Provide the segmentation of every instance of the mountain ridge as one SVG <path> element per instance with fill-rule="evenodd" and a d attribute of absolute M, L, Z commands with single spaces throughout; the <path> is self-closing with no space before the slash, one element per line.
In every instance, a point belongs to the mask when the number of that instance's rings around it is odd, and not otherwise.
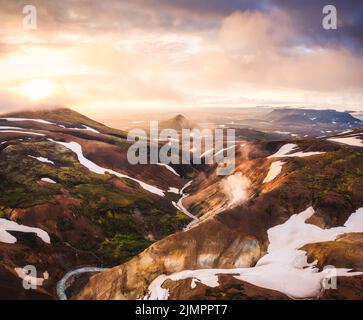
<path fill-rule="evenodd" d="M 206 209 L 201 221 L 190 229 L 170 236 L 166 239 L 161 240 L 128 262 L 105 272 L 92 276 L 86 286 L 74 296 L 78 299 L 140 299 L 150 294 L 154 298 L 158 291 L 168 289 L 172 299 L 200 297 L 201 287 L 193 282 L 200 278 L 192 275 L 193 270 L 217 269 L 224 273 L 227 268 L 233 274 L 236 267 L 253 269 L 257 262 L 267 254 L 268 238 L 266 231 L 287 221 L 310 206 L 314 207 L 315 214 L 310 218 L 309 223 L 319 228 L 327 229 L 342 225 L 357 208 L 363 208 L 363 182 L 362 169 L 363 151 L 356 147 L 329 141 L 325 138 L 300 140 L 292 150 L 298 146 L 301 151 L 289 159 L 280 152 L 280 157 L 284 158 L 283 170 L 277 179 L 263 185 L 262 181 L 267 171 L 266 158 L 283 147 L 292 145 L 282 142 L 254 143 L 248 146 L 247 154 L 243 152 L 237 154 L 237 171 L 248 177 L 257 189 L 251 191 L 251 196 L 247 201 L 233 208 L 228 207 L 211 214 Z M 221 203 L 221 178 L 214 177 L 212 181 L 209 173 L 209 181 L 198 181 L 187 190 L 189 196 L 186 200 L 185 207 L 196 215 L 201 212 L 200 203 L 204 201 L 213 206 L 211 198 L 219 199 L 216 203 Z M 210 285 L 217 290 L 229 290 L 233 286 L 238 286 L 243 296 L 246 283 L 240 280 L 228 285 L 222 276 L 218 276 L 218 285 Z M 363 271 L 359 259 L 351 260 L 348 252 L 342 253 L 340 266 Z M 362 129 L 338 136 L 349 142 L 350 137 L 360 136 Z M 158 276 L 169 280 L 160 283 L 161 288 L 151 291 Z M 320 254 L 319 261 L 326 259 L 330 251 L 324 251 Z M 178 280 L 178 274 L 184 271 L 191 276 Z M 341 299 L 346 294 L 359 294 L 359 288 L 352 292 L 342 292 Z M 363 277 L 357 276 L 351 278 L 353 282 L 360 283 Z M 347 153 L 351 155 L 347 163 L 341 160 L 346 158 Z M 307 251 L 310 256 L 315 253 L 307 246 Z M 169 274 L 175 274 L 175 280 L 168 278 Z M 261 288 L 266 296 L 272 294 Z M 318 171 L 320 179 L 314 178 Z M 349 194 L 350 200 L 345 199 Z M 215 186 L 211 189 L 214 180 Z M 277 297 L 278 293 L 272 295 Z"/>
<path fill-rule="evenodd" d="M 66 128 L 71 128 L 84 129 L 84 125 L 91 127 L 100 131 L 104 133 L 114 135 L 118 137 L 127 137 L 127 132 L 109 127 L 86 116 L 70 108 L 64 107 L 57 108 L 46 108 L 37 110 L 27 111 L 19 111 L 0 115 L 0 119 L 3 118 L 32 118 L 37 117 L 46 121 L 57 123 L 57 124 Z"/>
<path fill-rule="evenodd" d="M 296 123 L 296 122 L 309 124 L 316 123 L 356 124 L 363 123 L 360 119 L 353 117 L 350 113 L 346 112 L 339 112 L 332 109 L 327 110 L 305 109 L 288 108 L 284 109 L 276 109 L 270 112 L 266 117 L 267 120 L 279 123 Z"/>
<path fill-rule="evenodd" d="M 311 207 L 315 212 L 305 223 L 326 231 L 343 225 L 356 209 L 363 207 L 363 151 L 360 146 L 363 129 L 354 129 L 327 137 L 266 141 L 251 141 L 236 145 L 236 170 L 231 176 L 223 177 L 216 175 L 217 165 L 197 169 L 173 167 L 181 176 L 164 167 L 155 165 L 130 166 L 126 159 L 126 152 L 130 143 L 123 138 L 108 134 L 106 129 L 72 112 L 61 119 L 63 110 L 48 115 L 45 120 L 53 124 L 20 118 L 32 116 L 37 119 L 45 115 L 38 113 L 23 113 L 13 114 L 19 121 L 0 120 L 0 219 L 43 230 L 49 234 L 52 243 L 44 243 L 33 234 L 19 231 L 9 231 L 17 240 L 16 244 L 2 243 L 0 273 L 15 284 L 13 295 L 56 299 L 55 284 L 69 271 L 83 265 L 114 268 L 91 276 L 80 283 L 76 277 L 70 282 L 76 285 L 68 289 L 72 299 L 138 299 L 150 296 L 150 286 L 156 278 L 189 270 L 197 273 L 205 269 L 227 269 L 227 273 L 217 276 L 218 285 L 210 287 L 205 280 L 198 281 L 192 276 L 175 281 L 168 279 L 160 285 L 162 289 L 168 288 L 171 299 L 227 297 L 234 298 L 256 297 L 285 299 L 287 294 L 238 279 L 228 274 L 237 268 L 253 268 L 268 254 L 269 240 L 268 231 L 275 227 L 286 226 L 289 219 Z M 339 252 L 337 266 L 363 270 L 359 261 L 361 237 L 350 232 L 335 241 L 311 244 L 307 241 L 303 249 L 308 257 L 317 259 L 319 268 L 334 261 L 334 252 Z M 27 295 L 21 292 L 20 279 L 14 270 L 30 259 L 35 262 L 41 272 L 49 271 L 52 276 L 41 288 Z M 363 278 L 355 276 L 339 280 L 346 284 L 343 291 L 336 292 L 342 297 L 359 294 L 359 289 L 347 289 L 351 283 L 359 285 Z M 270 174 L 275 162 L 281 167 L 278 173 Z M 82 152 L 81 156 L 68 146 L 78 145 Z M 150 186 L 163 190 L 163 194 L 150 192 Z M 0 295 L 7 291 L 6 286 L 0 283 Z M 92 166 L 86 167 L 81 157 L 85 157 Z M 75 125 L 92 125 L 92 128 L 76 128 Z M 352 256 L 350 249 L 359 251 L 356 256 Z M 59 125 L 68 120 L 69 127 Z M 266 182 L 267 175 L 274 177 Z"/>
<path fill-rule="evenodd" d="M 82 265 L 94 265 L 109 266 L 129 259 L 156 241 L 183 228 L 189 223 L 190 219 L 172 205 L 172 201 L 178 201 L 180 196 L 170 191 L 171 187 L 179 191 L 185 183 L 185 179 L 172 172 L 167 168 L 156 165 L 131 166 L 127 161 L 127 151 L 130 144 L 122 135 L 114 135 L 115 131 L 97 123 L 73 111 L 61 109 L 49 111 L 44 118 L 44 111 L 40 112 L 8 114 L 0 119 L 0 239 L 8 239 L 10 234 L 15 235 L 15 244 L 0 242 L 0 273 L 11 283 L 18 282 L 9 298 L 23 297 L 32 298 L 39 297 L 50 299 L 56 299 L 55 284 L 69 270 Z M 24 293 L 21 284 L 21 280 L 15 270 L 33 261 L 39 271 L 48 271 L 51 276 L 40 288 Z M 8 225 L 10 221 L 26 231 L 26 227 L 38 228 L 49 234 L 51 240 L 50 244 L 40 242 L 29 233 L 11 231 L 7 232 L 2 226 Z M 0 283 L 0 296 L 6 295 L 6 281 Z M 69 149 L 75 145 L 77 149 Z"/>

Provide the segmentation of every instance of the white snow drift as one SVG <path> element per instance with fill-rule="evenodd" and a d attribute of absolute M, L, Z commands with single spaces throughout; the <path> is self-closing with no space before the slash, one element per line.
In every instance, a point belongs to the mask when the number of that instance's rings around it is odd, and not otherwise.
<path fill-rule="evenodd" d="M 46 178 L 41 178 L 41 181 L 53 184 L 57 184 L 55 183 L 57 182 L 49 178 L 44 177 Z"/>
<path fill-rule="evenodd" d="M 0 219 L 0 242 L 8 243 L 11 244 L 16 243 L 17 239 L 8 232 L 9 231 L 16 231 L 30 233 L 36 233 L 38 237 L 42 239 L 45 243 L 50 243 L 50 238 L 48 234 L 48 233 L 41 229 L 20 225 L 16 222 L 5 219 Z"/>
<path fill-rule="evenodd" d="M 162 163 L 157 163 L 157 165 L 162 166 L 169 170 L 170 171 L 175 175 L 180 177 L 180 175 L 169 165 Z"/>
<path fill-rule="evenodd" d="M 180 193 L 180 190 L 177 188 L 173 187 L 169 187 L 168 191 L 166 192 L 178 194 Z"/>
<path fill-rule="evenodd" d="M 102 174 L 109 173 L 121 178 L 126 178 L 136 182 L 144 189 L 152 193 L 156 194 L 160 196 L 165 196 L 164 191 L 156 187 L 121 173 L 117 172 L 113 170 L 104 168 L 96 164 L 88 159 L 84 157 L 81 145 L 75 142 L 61 142 L 50 139 L 48 140 L 61 145 L 69 149 L 74 152 L 77 156 L 80 163 L 85 167 L 91 171 L 98 174 Z"/>
<path fill-rule="evenodd" d="M 275 154 L 269 156 L 268 159 L 274 158 L 293 157 L 307 157 L 315 155 L 323 154 L 324 152 L 301 152 L 290 153 L 299 147 L 295 144 L 288 143 L 290 144 L 286 144 L 279 149 Z"/>
<path fill-rule="evenodd" d="M 34 135 L 41 136 L 45 136 L 45 134 L 33 132 L 26 131 L 10 130 L 0 130 L 0 133 L 18 133 L 25 134 Z"/>
<path fill-rule="evenodd" d="M 4 126 L 0 126 L 0 130 L 27 130 L 19 127 L 5 126 Z"/>
<path fill-rule="evenodd" d="M 42 119 L 38 119 L 24 118 L 15 118 L 12 117 L 8 118 L 0 118 L 0 120 L 5 120 L 11 122 L 17 122 L 30 121 L 37 122 L 43 124 L 47 124 L 56 125 L 56 124 Z"/>
<path fill-rule="evenodd" d="M 34 159 L 35 159 L 43 163 L 47 163 L 55 165 L 55 163 L 47 158 L 43 157 L 37 157 L 29 155 L 27 156 Z"/>
<path fill-rule="evenodd" d="M 363 141 L 359 139 L 356 137 L 346 137 L 344 138 L 331 138 L 326 140 L 330 141 L 335 142 L 343 144 L 348 144 L 346 145 L 354 146 L 363 147 Z"/>
<path fill-rule="evenodd" d="M 260 287 L 279 291 L 293 298 L 306 298 L 318 296 L 322 289 L 322 280 L 334 276 L 324 271 L 321 272 L 315 267 L 316 261 L 310 264 L 307 261 L 306 252 L 298 249 L 307 244 L 328 241 L 334 241 L 336 237 L 342 234 L 352 232 L 363 232 L 363 208 L 359 209 L 349 217 L 344 226 L 328 229 L 322 229 L 306 222 L 314 213 L 314 209 L 310 206 L 308 209 L 298 214 L 292 216 L 284 223 L 268 230 L 269 245 L 267 254 L 258 261 L 255 267 L 247 268 L 186 270 L 170 275 L 161 275 L 152 282 L 149 287 L 149 291 L 145 299 L 157 300 L 168 299 L 169 293 L 168 289 L 163 288 L 162 284 L 168 279 L 175 281 L 192 278 L 192 285 L 195 286 L 198 281 L 210 287 L 214 287 L 218 286 L 218 274 L 229 274 L 238 279 Z M 363 274 L 359 272 L 352 272 L 348 269 L 342 268 L 336 268 L 336 276 L 353 276 Z"/>
<path fill-rule="evenodd" d="M 68 128 L 66 129 L 75 130 L 84 131 L 88 131 L 99 134 L 101 133 L 97 130 L 88 126 L 82 124 L 83 128 Z"/>
<path fill-rule="evenodd" d="M 267 183 L 272 181 L 273 180 L 281 173 L 282 169 L 282 166 L 286 163 L 281 161 L 280 161 L 276 161 L 271 163 L 269 171 L 266 177 L 263 182 L 263 183 Z"/>

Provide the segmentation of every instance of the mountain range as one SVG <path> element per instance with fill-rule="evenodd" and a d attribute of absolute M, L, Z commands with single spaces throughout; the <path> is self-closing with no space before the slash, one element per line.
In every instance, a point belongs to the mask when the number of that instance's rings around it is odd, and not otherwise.
<path fill-rule="evenodd" d="M 236 144 L 236 170 L 229 176 L 217 176 L 217 164 L 207 166 L 154 164 L 146 165 L 130 165 L 127 160 L 127 151 L 130 145 L 126 131 L 110 128 L 67 108 L 1 115 L 0 124 L 0 299 L 277 299 L 363 299 L 363 293 L 363 144 L 361 123 L 346 113 L 306 110 L 280 110 L 271 112 L 264 121 L 295 126 L 312 122 L 328 124 L 341 131 L 319 137 L 293 137 L 280 134 L 271 135 L 255 128 Z M 22 268 L 28 265 L 36 266 L 36 290 L 24 290 L 22 282 L 25 277 Z M 171 125 L 178 130 L 195 124 L 181 115 L 164 122 L 162 127 Z M 333 266 L 339 281 L 336 289 L 324 288 L 327 266 Z"/>
<path fill-rule="evenodd" d="M 351 125 L 355 125 L 363 123 L 360 119 L 353 117 L 350 113 L 346 112 L 339 112 L 335 110 L 326 110 L 304 109 L 275 109 L 267 115 L 266 120 L 277 123 L 298 124 L 312 124 L 317 123 L 328 124 Z"/>

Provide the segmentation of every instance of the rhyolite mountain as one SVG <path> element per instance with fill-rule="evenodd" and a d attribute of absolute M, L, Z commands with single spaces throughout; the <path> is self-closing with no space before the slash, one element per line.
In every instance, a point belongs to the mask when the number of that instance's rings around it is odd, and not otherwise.
<path fill-rule="evenodd" d="M 93 276 L 84 287 L 75 292 L 74 299 L 129 299 L 152 298 L 165 299 L 278 299 L 301 298 L 340 299 L 362 299 L 363 267 L 361 260 L 363 249 L 361 245 L 363 238 L 363 150 L 362 129 L 350 133 L 330 138 L 299 140 L 294 144 L 281 141 L 249 143 L 238 148 L 236 171 L 232 176 L 222 177 L 216 176 L 214 168 L 206 174 L 202 173 L 196 177 L 186 191 L 189 195 L 183 202 L 185 208 L 198 217 L 198 221 L 189 228 L 157 242 L 136 257 L 119 266 Z M 323 273 L 323 268 L 327 264 L 357 272 L 340 277 L 337 290 L 323 290 L 318 280 L 312 287 L 310 280 Z M 266 176 L 278 159 L 283 162 L 279 171 L 275 172 L 275 178 L 266 183 Z M 282 260 L 293 253 L 298 255 L 287 263 Z M 296 246 L 291 251 L 287 244 L 296 242 Z"/>
<path fill-rule="evenodd" d="M 65 293 L 69 299 L 277 299 L 304 298 L 337 299 L 362 299 L 363 213 L 363 130 L 359 129 L 326 137 L 285 140 L 280 136 L 271 141 L 255 140 L 236 143 L 236 169 L 230 176 L 216 175 L 217 165 L 201 166 L 129 165 L 126 156 L 129 145 L 125 132 L 109 128 L 68 108 L 3 115 L 0 122 L 0 299 L 58 299 L 57 283 L 69 272 L 86 266 L 110 268 L 102 272 L 78 274 L 65 283 Z M 41 283 L 37 290 L 23 290 L 20 269 L 29 264 L 36 266 Z M 337 289 L 325 290 L 322 285 L 323 268 L 328 265 L 336 266 L 339 274 Z M 49 273 L 49 279 L 41 279 L 45 271 Z M 44 240 L 44 233 L 49 234 L 50 242 Z"/>
<path fill-rule="evenodd" d="M 84 265 L 111 266 L 125 261 L 131 258 L 154 242 L 186 226 L 192 220 L 173 206 L 171 202 L 179 200 L 178 192 L 187 181 L 170 167 L 155 165 L 131 166 L 127 160 L 127 150 L 131 143 L 127 141 L 125 132 L 107 127 L 72 110 L 61 109 L 1 115 L 0 121 L 0 288 L 0 298 L 56 298 L 55 284 L 68 270 Z M 29 264 L 35 264 L 40 274 L 47 271 L 50 277 L 39 290 L 24 290 L 15 270 Z M 19 225 L 39 228 L 48 233 L 51 239 L 50 244 L 44 242 L 32 232 L 7 231 L 3 224 L 7 221 L 13 221 Z M 1 241 L 8 233 L 16 238 L 16 243 L 6 243 Z M 72 144 L 79 147 L 80 153 L 76 154 L 72 149 Z M 99 174 L 100 167 L 105 168 L 104 174 Z M 183 171 L 188 177 L 188 170 L 183 166 Z M 79 160 L 85 157 L 90 163 Z"/>
<path fill-rule="evenodd" d="M 176 116 L 166 120 L 160 122 L 159 127 L 160 130 L 167 129 L 173 129 L 179 131 L 183 129 L 187 129 L 191 130 L 198 127 L 197 124 L 194 123 L 181 114 L 176 115 Z"/>
<path fill-rule="evenodd" d="M 363 123 L 360 119 L 353 117 L 350 113 L 346 112 L 339 112 L 335 110 L 326 110 L 304 109 L 275 109 L 270 113 L 266 116 L 266 120 L 276 123 L 299 124 L 308 124 L 319 123 L 328 124 L 351 125 L 355 125 Z"/>
<path fill-rule="evenodd" d="M 106 134 L 113 135 L 123 138 L 127 138 L 127 132 L 115 129 L 108 127 L 81 114 L 71 109 L 60 107 L 62 108 L 47 109 L 43 109 L 32 111 L 26 111 L 11 113 L 2 116 L 2 117 L 13 118 L 17 118 L 32 119 L 36 118 L 44 120 L 46 122 L 56 123 L 59 127 L 70 128 L 85 129 L 85 126 L 88 126 L 98 130 L 99 131 Z M 21 124 L 26 127 L 28 126 L 31 128 L 37 128 L 38 122 L 33 122 L 25 121 Z"/>

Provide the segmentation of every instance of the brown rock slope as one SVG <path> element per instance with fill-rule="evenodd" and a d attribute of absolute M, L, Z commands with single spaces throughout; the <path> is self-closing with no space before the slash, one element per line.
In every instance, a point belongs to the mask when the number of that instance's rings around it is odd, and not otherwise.
<path fill-rule="evenodd" d="M 0 219 L 11 220 L 26 226 L 41 228 L 51 236 L 51 244 L 44 244 L 31 233 L 16 232 L 17 243 L 13 244 L 0 242 L 0 296 L 6 298 L 56 298 L 55 285 L 68 271 L 81 266 L 113 266 L 128 260 L 157 240 L 181 229 L 191 221 L 170 203 L 179 199 L 179 195 L 167 191 L 171 187 L 180 189 L 188 181 L 164 167 L 156 165 L 130 166 L 125 157 L 130 143 L 126 140 L 124 131 L 112 129 L 68 109 L 57 109 L 4 115 L 0 117 L 0 127 L 10 127 L 10 129 L 0 129 Z M 74 152 L 52 141 L 75 142 L 82 146 L 83 155 L 97 165 L 129 176 L 156 187 L 164 191 L 165 197 L 147 191 L 136 182 L 127 178 L 120 178 L 108 173 L 98 175 L 79 163 L 78 157 Z M 34 264 L 40 272 L 49 271 L 50 277 L 38 291 L 24 290 L 21 285 L 22 281 L 16 274 L 14 268 L 21 268 L 28 264 Z M 41 119 L 51 123 L 27 120 L 10 121 L 5 118 Z M 55 183 L 50 183 L 43 180 L 47 178 Z M 10 285 L 15 289 L 9 290 Z"/>
<path fill-rule="evenodd" d="M 268 244 L 267 229 L 283 223 L 293 214 L 299 213 L 312 205 L 317 213 L 308 222 L 323 228 L 329 228 L 342 225 L 355 210 L 363 206 L 363 149 L 322 139 L 296 141 L 300 152 L 325 152 L 307 157 L 294 157 L 280 159 L 285 162 L 281 174 L 271 182 L 264 184 L 262 182 L 267 173 L 269 164 L 277 159 L 267 159 L 267 156 L 277 151 L 285 143 L 281 142 L 256 143 L 250 146 L 247 152 L 238 152 L 237 171 L 250 180 L 247 200 L 233 208 L 226 209 L 208 216 L 208 201 L 210 205 L 209 210 L 216 206 L 224 209 L 230 195 L 221 193 L 224 177 L 216 177 L 213 171 L 198 178 L 189 189 L 190 197 L 184 201 L 193 213 L 207 217 L 189 230 L 172 235 L 154 244 L 133 259 L 108 271 L 94 275 L 75 299 L 133 299 L 142 298 L 147 292 L 148 286 L 157 276 L 187 270 L 206 268 L 229 268 L 254 266 L 257 260 L 266 253 Z M 182 288 L 186 284 L 182 282 L 164 285 L 172 289 L 169 295 L 173 298 L 202 297 L 210 298 L 205 289 L 189 296 Z M 260 294 L 265 298 L 281 297 L 281 294 L 271 294 L 261 289 Z M 328 247 L 319 254 L 326 258 L 330 251 Z M 227 293 L 223 282 L 217 290 Z M 236 294 L 242 299 L 246 294 L 240 291 Z M 248 297 L 256 297 L 256 293 L 250 293 Z"/>

